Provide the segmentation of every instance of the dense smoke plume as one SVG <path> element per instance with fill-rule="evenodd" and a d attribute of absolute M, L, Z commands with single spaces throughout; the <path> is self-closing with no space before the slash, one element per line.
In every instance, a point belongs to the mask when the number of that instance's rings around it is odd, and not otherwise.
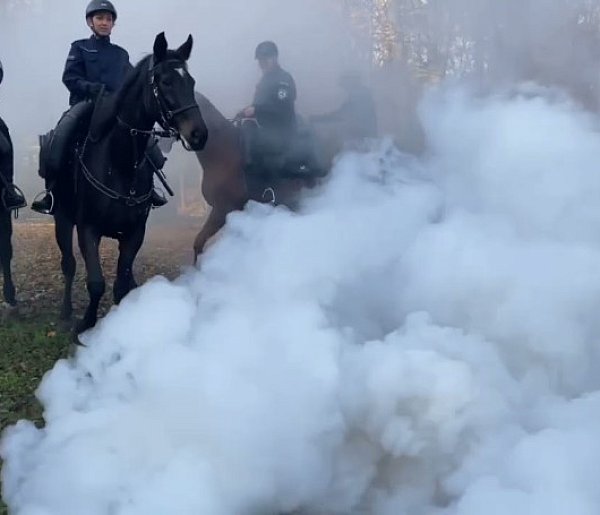
<path fill-rule="evenodd" d="M 264 514 L 268 513 L 414 515 L 565 515 L 594 515 L 600 510 L 596 480 L 600 453 L 600 390 L 597 304 L 600 298 L 600 178 L 596 170 L 600 141 L 593 118 L 564 103 L 529 94 L 512 98 L 474 99 L 455 93 L 431 98 L 421 109 L 430 151 L 427 159 L 416 160 L 383 143 L 370 153 L 341 156 L 326 188 L 306 199 L 300 214 L 255 204 L 232 216 L 223 234 L 202 259 L 201 266 L 172 283 L 158 278 L 136 291 L 84 338 L 87 345 L 72 362 L 59 362 L 37 392 L 45 407 L 45 430 L 24 422 L 6 432 L 2 444 L 4 497 L 15 515 Z"/>
<path fill-rule="evenodd" d="M 135 291 L 84 338 L 86 345 L 73 360 L 58 362 L 37 391 L 45 410 L 45 429 L 23 421 L 5 432 L 1 445 L 3 496 L 14 515 L 302 514 L 307 515 L 598 515 L 600 508 L 597 480 L 600 461 L 600 320 L 600 175 L 597 171 L 600 142 L 597 116 L 559 90 L 560 82 L 519 71 L 531 68 L 511 61 L 528 31 L 531 56 L 545 40 L 568 72 L 567 60 L 547 37 L 556 34 L 574 2 L 555 2 L 561 9 L 546 8 L 538 24 L 528 26 L 515 10 L 462 11 L 474 30 L 486 28 L 484 15 L 514 27 L 513 39 L 478 71 L 475 48 L 468 45 L 462 73 L 444 73 L 442 85 L 412 106 L 422 128 L 423 155 L 402 154 L 389 139 L 373 143 L 369 151 L 341 153 L 326 185 L 307 194 L 298 213 L 253 203 L 234 215 L 198 265 L 172 283 L 158 277 Z M 320 93 L 335 68 L 347 67 L 345 41 L 345 22 L 334 4 L 258 2 L 251 6 L 228 2 L 192 7 L 178 18 L 170 2 L 158 18 L 124 8 L 124 15 L 151 39 L 163 21 L 174 24 L 171 40 L 181 40 L 201 15 L 208 33 L 199 29 L 192 68 L 207 94 L 233 113 L 257 76 L 249 56 L 255 40 L 270 37 L 280 40 L 285 59 L 307 91 Z M 397 60 L 370 71 L 380 97 L 392 99 L 415 63 Z M 133 56 L 141 56 L 148 46 L 121 22 Z M 469 87 L 447 86 L 463 78 Z M 322 75 L 308 66 L 326 64 Z"/>

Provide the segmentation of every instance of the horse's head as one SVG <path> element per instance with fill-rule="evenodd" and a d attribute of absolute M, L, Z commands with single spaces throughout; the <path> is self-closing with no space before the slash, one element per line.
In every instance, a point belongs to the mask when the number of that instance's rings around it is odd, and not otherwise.
<path fill-rule="evenodd" d="M 181 137 L 184 145 L 190 150 L 199 151 L 203 149 L 207 141 L 208 131 L 194 96 L 194 89 L 195 81 L 188 71 L 187 62 L 190 56 L 193 43 L 192 35 L 188 37 L 187 41 L 176 50 L 169 50 L 164 33 L 160 33 L 155 40 L 153 54 L 149 60 L 150 72 L 150 80 L 158 111 L 158 120 L 165 130 L 173 130 Z"/>

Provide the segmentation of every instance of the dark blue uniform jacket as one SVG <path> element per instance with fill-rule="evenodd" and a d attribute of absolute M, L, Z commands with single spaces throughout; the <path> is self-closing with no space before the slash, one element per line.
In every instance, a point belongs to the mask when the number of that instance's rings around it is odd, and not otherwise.
<path fill-rule="evenodd" d="M 96 93 L 99 84 L 104 85 L 107 92 L 114 93 L 121 87 L 128 72 L 131 68 L 127 51 L 117 45 L 111 43 L 109 38 L 101 38 L 93 36 L 88 39 L 79 40 L 72 43 L 63 74 L 63 82 L 70 92 L 70 105 L 89 99 Z"/>

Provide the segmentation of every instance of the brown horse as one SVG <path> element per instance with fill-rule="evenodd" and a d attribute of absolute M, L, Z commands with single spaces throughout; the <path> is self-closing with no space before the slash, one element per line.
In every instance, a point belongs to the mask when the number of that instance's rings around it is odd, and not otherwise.
<path fill-rule="evenodd" d="M 194 249 L 196 258 L 202 253 L 208 240 L 223 227 L 230 212 L 243 209 L 248 200 L 284 205 L 293 208 L 302 187 L 314 187 L 317 177 L 321 177 L 323 168 L 312 170 L 304 175 L 287 175 L 283 178 L 248 177 L 245 173 L 243 167 L 244 156 L 240 132 L 239 128 L 221 114 L 213 104 L 203 95 L 196 93 L 196 99 L 208 129 L 209 137 L 204 150 L 195 153 L 203 169 L 202 193 L 211 210 L 207 219 L 194 241 Z"/>

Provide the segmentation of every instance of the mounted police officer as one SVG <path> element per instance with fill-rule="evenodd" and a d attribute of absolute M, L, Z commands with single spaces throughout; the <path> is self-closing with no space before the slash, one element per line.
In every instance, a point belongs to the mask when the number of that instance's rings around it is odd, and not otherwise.
<path fill-rule="evenodd" d="M 248 119 L 256 119 L 255 123 L 242 122 L 246 153 L 246 168 L 261 166 L 256 162 L 264 152 L 277 153 L 283 153 L 289 148 L 296 131 L 296 120 L 295 103 L 297 94 L 294 80 L 288 72 L 281 68 L 278 61 L 279 53 L 276 44 L 271 41 L 264 41 L 258 45 L 255 51 L 255 57 L 263 74 L 261 79 L 256 88 L 253 103 L 241 111 L 237 117 Z"/>
<path fill-rule="evenodd" d="M 21 191 L 13 183 L 14 160 L 12 143 L 10 139 L 10 135 L 7 127 L 0 118 L 0 191 L 2 191 L 2 196 L 0 204 L 0 209 L 12 210 L 21 208 L 26 206 L 26 201 Z M 4 76 L 3 67 L 0 60 L 0 85 Z"/>
<path fill-rule="evenodd" d="M 82 120 L 88 120 L 93 110 L 95 100 L 101 92 L 116 93 L 125 81 L 126 74 L 132 69 L 127 51 L 109 40 L 117 18 L 117 12 L 113 4 L 108 0 L 92 0 L 88 5 L 85 13 L 87 24 L 92 32 L 92 37 L 72 42 L 65 66 L 62 79 L 70 94 L 69 103 L 71 107 L 62 117 L 52 135 L 41 137 L 40 166 L 48 169 L 40 175 L 46 176 L 46 192 L 42 199 L 32 202 L 32 209 L 40 213 L 52 214 L 54 200 L 51 191 L 55 178 L 49 175 L 60 172 L 65 148 Z M 164 205 L 167 201 L 155 191 L 151 203 L 156 207 Z"/>

